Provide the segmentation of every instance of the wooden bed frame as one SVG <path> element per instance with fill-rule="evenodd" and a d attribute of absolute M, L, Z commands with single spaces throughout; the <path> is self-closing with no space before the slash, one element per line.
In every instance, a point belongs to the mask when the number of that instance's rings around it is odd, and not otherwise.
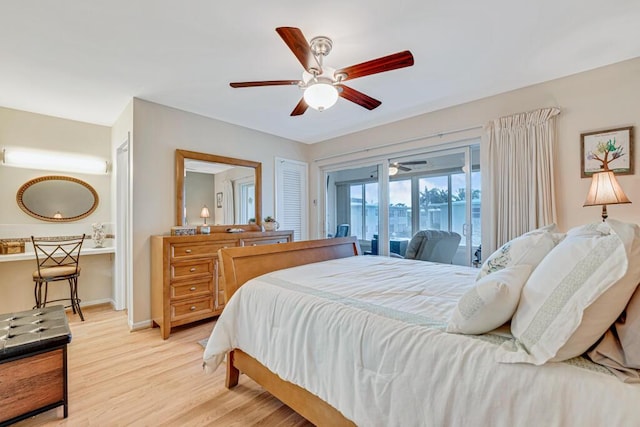
<path fill-rule="evenodd" d="M 250 279 L 272 271 L 322 261 L 360 255 L 361 250 L 356 237 L 346 237 L 250 247 L 222 248 L 218 253 L 225 281 L 225 295 L 227 302 L 238 288 Z M 308 391 L 290 382 L 283 380 L 255 359 L 239 349 L 234 349 L 227 354 L 227 372 L 225 385 L 228 389 L 237 386 L 240 372 L 246 374 L 277 398 L 315 425 L 354 426 L 353 422 L 345 418 L 338 410 Z"/>

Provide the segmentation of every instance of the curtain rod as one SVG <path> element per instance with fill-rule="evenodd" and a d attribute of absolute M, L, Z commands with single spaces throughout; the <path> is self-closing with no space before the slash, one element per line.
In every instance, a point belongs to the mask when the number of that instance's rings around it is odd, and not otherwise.
<path fill-rule="evenodd" d="M 415 137 L 410 139 L 389 143 L 375 146 L 332 155 L 327 156 L 316 159 L 314 159 L 314 162 L 317 162 L 333 158 L 364 152 L 385 148 L 389 147 L 413 142 L 425 139 L 428 139 L 436 137 L 441 137 L 446 135 L 464 132 L 483 128 L 483 126 L 480 125 L 459 129 L 441 132 L 436 133 L 424 136 Z"/>

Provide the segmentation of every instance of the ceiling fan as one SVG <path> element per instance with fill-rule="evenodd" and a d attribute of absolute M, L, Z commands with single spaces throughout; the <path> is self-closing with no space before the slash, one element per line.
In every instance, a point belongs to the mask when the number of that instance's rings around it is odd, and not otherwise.
<path fill-rule="evenodd" d="M 412 170 L 408 165 L 412 166 L 419 165 L 426 165 L 428 162 L 425 160 L 416 161 L 394 162 L 389 164 L 389 175 L 396 175 L 400 171 L 404 172 L 408 172 Z"/>
<path fill-rule="evenodd" d="M 372 111 L 382 102 L 363 93 L 344 85 L 343 82 L 365 76 L 410 66 L 414 65 L 414 58 L 409 50 L 400 52 L 336 70 L 328 66 L 323 66 L 323 58 L 331 52 L 333 42 L 328 37 L 320 36 L 314 38 L 308 43 L 301 30 L 294 27 L 277 27 L 276 31 L 294 54 L 303 67 L 302 80 L 279 80 L 240 82 L 229 83 L 231 87 L 236 88 L 285 85 L 296 85 L 305 91 L 303 97 L 293 110 L 290 116 L 296 116 L 304 114 L 308 107 L 321 111 L 329 108 L 334 105 L 339 96 Z"/>

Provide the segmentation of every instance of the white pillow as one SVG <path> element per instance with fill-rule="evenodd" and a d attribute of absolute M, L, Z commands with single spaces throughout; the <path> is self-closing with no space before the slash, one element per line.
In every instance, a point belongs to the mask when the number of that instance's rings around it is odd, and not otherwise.
<path fill-rule="evenodd" d="M 488 332 L 497 328 L 510 320 L 517 307 L 522 289 L 531 271 L 531 266 L 527 265 L 509 266 L 484 277 L 476 282 L 475 286 L 467 291 L 460 299 L 448 323 L 446 332 L 469 334 L 480 334 Z"/>
<path fill-rule="evenodd" d="M 629 268 L 629 255 L 640 252 L 640 230 L 637 225 L 615 222 L 609 224 L 605 223 L 593 224 L 572 229 L 564 240 L 548 254 L 532 273 L 522 291 L 520 302 L 511 323 L 511 330 L 515 340 L 504 343 L 497 357 L 499 361 L 510 363 L 531 363 L 539 365 L 551 360 L 556 361 L 564 360 L 581 354 L 594 344 L 622 312 L 640 279 L 640 267 Z"/>
<path fill-rule="evenodd" d="M 553 224 L 528 232 L 506 243 L 487 258 L 482 265 L 476 281 L 487 275 L 510 266 L 524 264 L 530 265 L 534 269 L 540 262 L 555 246 L 564 236 L 557 232 L 556 225 Z"/>

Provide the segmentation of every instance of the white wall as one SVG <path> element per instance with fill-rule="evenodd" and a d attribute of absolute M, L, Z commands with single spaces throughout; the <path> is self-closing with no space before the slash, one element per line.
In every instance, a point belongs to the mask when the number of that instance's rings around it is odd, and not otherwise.
<path fill-rule="evenodd" d="M 451 142 L 484 136 L 481 128 L 442 136 L 437 134 L 483 125 L 494 118 L 544 107 L 559 107 L 562 111 L 558 121 L 558 144 L 556 156 L 556 192 L 558 212 L 558 225 L 563 230 L 587 222 L 598 221 L 600 217 L 600 207 L 582 208 L 591 180 L 580 178 L 580 133 L 625 126 L 636 126 L 636 153 L 638 141 L 638 125 L 640 114 L 640 57 L 624 62 L 449 108 L 359 132 L 310 146 L 311 178 L 311 200 L 320 198 L 322 194 L 318 170 L 319 165 L 358 160 L 368 157 L 407 150 L 438 146 L 446 148 Z M 634 204 L 609 206 L 609 216 L 631 222 L 640 222 L 640 160 L 636 154 L 634 175 L 619 176 L 619 182 Z M 311 217 L 312 235 L 324 236 L 328 230 L 322 230 L 323 214 L 320 203 L 317 207 L 311 202 Z M 369 151 L 353 154 L 348 154 L 325 160 L 318 160 L 324 157 L 354 151 L 359 149 Z M 380 149 L 371 149 L 377 146 L 411 140 L 410 142 Z"/>
<path fill-rule="evenodd" d="M 262 162 L 263 212 L 271 215 L 274 211 L 274 157 L 279 156 L 306 161 L 306 145 L 202 116 L 134 98 L 133 115 L 133 235 L 134 295 L 134 322 L 138 323 L 150 319 L 150 235 L 167 234 L 175 223 L 175 149 L 182 149 Z"/>
<path fill-rule="evenodd" d="M 95 222 L 107 223 L 107 231 L 111 233 L 111 184 L 109 175 L 96 175 L 56 172 L 0 166 L 0 238 L 28 238 L 32 235 L 41 236 L 56 236 L 86 234 L 91 235 L 91 224 Z M 10 109 L 0 107 L 0 147 L 15 146 L 94 155 L 110 160 L 110 127 L 102 126 Z M 79 221 L 67 223 L 52 223 L 39 220 L 24 213 L 16 204 L 16 194 L 20 186 L 31 179 L 49 175 L 73 176 L 88 183 L 98 192 L 99 205 L 91 215 Z M 0 262 L 0 313 L 30 309 L 33 305 L 33 283 L 31 274 L 37 265 L 34 261 Z M 79 283 L 79 291 L 83 304 L 110 301 L 112 297 L 112 283 L 113 255 L 92 255 L 81 258 L 82 273 Z M 68 295 L 68 288 L 62 283 L 51 288 L 54 294 Z M 32 251 L 31 243 L 27 243 L 27 251 Z M 84 247 L 91 246 L 91 241 L 87 240 Z"/>

